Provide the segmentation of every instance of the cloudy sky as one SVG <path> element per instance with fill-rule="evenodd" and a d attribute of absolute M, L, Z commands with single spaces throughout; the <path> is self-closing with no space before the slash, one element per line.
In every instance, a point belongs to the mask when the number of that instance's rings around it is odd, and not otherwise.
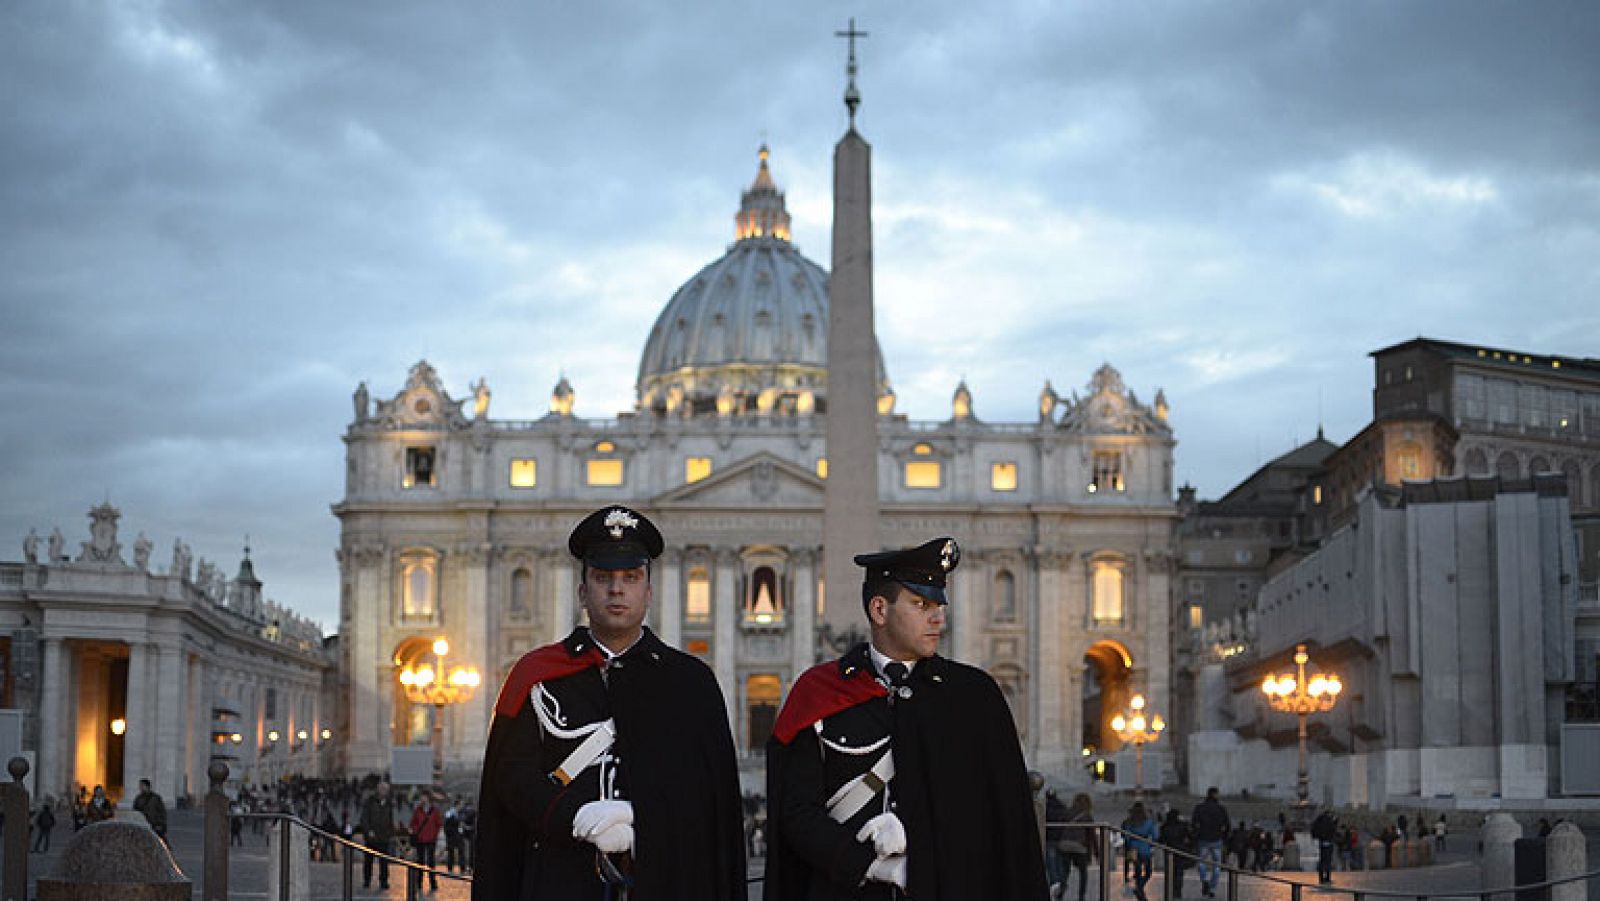
<path fill-rule="evenodd" d="M 19 2 L 0 7 L 0 535 L 0 559 L 18 559 L 26 530 L 61 526 L 73 548 L 87 537 L 86 509 L 107 498 L 123 510 L 123 543 L 145 531 L 164 567 L 176 536 L 233 571 L 247 533 L 269 595 L 330 624 L 336 622 L 335 519 L 351 390 L 363 379 L 383 398 L 399 390 L 410 364 L 427 357 L 457 397 L 486 376 L 498 418 L 538 418 L 561 371 L 576 385 L 578 414 L 605 418 L 628 406 L 643 338 L 667 297 L 731 241 L 733 214 L 764 137 L 803 252 L 828 265 L 830 147 L 844 128 L 842 24 L 853 14 L 863 29 L 860 128 L 874 145 L 878 329 L 902 409 L 916 418 L 946 418 L 954 385 L 965 375 L 982 419 L 1030 421 L 1044 380 L 1067 392 L 1108 360 L 1145 399 L 1165 388 L 1178 438 L 1177 475 L 1213 497 L 1324 424 L 1331 440 L 1347 440 L 1369 414 L 1370 351 L 1420 334 L 1544 353 L 1600 357 L 1600 6 L 1578 2 L 1090 2 L 540 3 Z"/>

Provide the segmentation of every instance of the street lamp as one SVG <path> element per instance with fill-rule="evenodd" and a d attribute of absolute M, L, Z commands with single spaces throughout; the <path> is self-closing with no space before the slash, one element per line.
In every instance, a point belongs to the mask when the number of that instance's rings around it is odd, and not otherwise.
<path fill-rule="evenodd" d="M 1160 714 L 1153 714 L 1147 722 L 1145 713 L 1146 699 L 1142 694 L 1135 694 L 1130 700 L 1130 709 L 1125 717 L 1121 712 L 1112 718 L 1110 726 L 1123 742 L 1132 742 L 1135 747 L 1135 798 L 1143 798 L 1142 776 L 1143 745 L 1157 739 L 1165 728 L 1165 722 Z"/>
<path fill-rule="evenodd" d="M 1298 723 L 1298 771 L 1296 808 L 1310 807 L 1307 753 L 1307 718 L 1309 714 L 1330 711 L 1335 705 L 1343 684 L 1336 673 L 1317 674 L 1307 679 L 1306 667 L 1309 660 L 1304 643 L 1297 645 L 1293 660 L 1297 666 L 1297 674 L 1268 675 L 1263 682 L 1262 690 L 1274 710 L 1296 714 Z"/>
<path fill-rule="evenodd" d="M 433 777 L 435 784 L 442 784 L 443 768 L 443 710 L 446 705 L 463 703 L 470 700 L 482 679 L 476 668 L 463 666 L 446 667 L 445 658 L 450 650 L 446 638 L 440 637 L 433 642 L 432 649 L 436 665 L 407 666 L 398 676 L 409 702 L 420 704 L 429 704 L 435 708 L 432 732 L 433 756 Z"/>

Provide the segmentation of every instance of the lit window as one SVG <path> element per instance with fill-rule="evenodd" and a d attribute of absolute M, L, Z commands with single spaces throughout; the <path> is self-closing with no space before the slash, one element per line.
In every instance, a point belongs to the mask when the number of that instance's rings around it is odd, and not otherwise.
<path fill-rule="evenodd" d="M 614 453 L 616 449 L 615 444 L 608 440 L 603 440 L 598 442 L 593 446 L 596 453 Z"/>
<path fill-rule="evenodd" d="M 403 477 L 403 487 L 408 488 L 432 486 L 436 484 L 435 473 L 436 453 L 433 447 L 411 447 L 406 449 L 405 460 L 405 473 Z"/>
<path fill-rule="evenodd" d="M 817 460 L 815 469 L 818 477 L 825 480 L 828 476 L 828 461 L 826 457 L 822 457 Z"/>
<path fill-rule="evenodd" d="M 404 556 L 401 560 L 401 611 L 403 619 L 411 620 L 415 619 L 432 620 L 435 615 L 435 562 L 432 557 Z"/>
<path fill-rule="evenodd" d="M 783 619 L 783 601 L 780 585 L 774 570 L 771 566 L 761 566 L 756 569 L 749 579 L 749 593 L 745 602 L 745 622 L 764 625 L 781 623 Z"/>
<path fill-rule="evenodd" d="M 516 488 L 532 488 L 536 486 L 537 480 L 537 467 L 535 459 L 529 458 L 525 459 L 513 459 L 510 463 L 510 486 Z"/>
<path fill-rule="evenodd" d="M 1096 623 L 1116 623 L 1122 621 L 1124 604 L 1124 579 L 1122 569 L 1113 563 L 1099 562 L 1094 565 L 1093 576 L 1093 593 L 1092 616 Z"/>
<path fill-rule="evenodd" d="M 709 640 L 705 639 L 689 639 L 685 645 L 685 649 L 688 653 L 702 657 L 709 656 L 711 648 Z"/>
<path fill-rule="evenodd" d="M 1313 504 L 1320 505 L 1323 501 L 1323 487 L 1319 484 L 1313 486 Z"/>
<path fill-rule="evenodd" d="M 905 465 L 905 484 L 906 488 L 937 489 L 941 484 L 941 464 L 937 461 L 908 461 Z"/>
<path fill-rule="evenodd" d="M 690 623 L 705 623 L 710 621 L 711 585 L 709 575 L 703 567 L 696 567 L 689 570 L 685 602 L 685 620 Z"/>
<path fill-rule="evenodd" d="M 816 607 L 816 615 L 820 620 L 826 613 L 826 604 L 825 581 L 819 574 L 817 582 Z"/>
<path fill-rule="evenodd" d="M 623 461 L 618 459 L 598 459 L 587 461 L 587 483 L 592 486 L 618 486 L 622 484 L 624 472 Z"/>
<path fill-rule="evenodd" d="M 1017 463 L 994 463 L 991 467 L 991 490 L 1009 492 L 1017 490 Z"/>
<path fill-rule="evenodd" d="M 1414 449 L 1404 449 L 1398 456 L 1398 468 L 1402 479 L 1419 479 L 1421 474 L 1420 454 Z"/>
<path fill-rule="evenodd" d="M 932 454 L 932 450 L 931 445 L 924 443 L 917 443 L 912 450 L 912 454 L 919 456 L 928 456 Z"/>
<path fill-rule="evenodd" d="M 685 476 L 686 482 L 693 483 L 708 477 L 712 471 L 712 462 L 710 457 L 689 457 L 686 461 Z"/>
<path fill-rule="evenodd" d="M 1198 630 L 1204 627 L 1204 611 L 1201 605 L 1197 604 L 1191 604 L 1188 608 L 1188 616 L 1189 628 L 1192 630 Z"/>
<path fill-rule="evenodd" d="M 1109 491 L 1121 492 L 1126 489 L 1121 469 L 1121 454 L 1113 451 L 1096 451 L 1093 456 L 1093 474 L 1087 489 L 1091 494 Z"/>

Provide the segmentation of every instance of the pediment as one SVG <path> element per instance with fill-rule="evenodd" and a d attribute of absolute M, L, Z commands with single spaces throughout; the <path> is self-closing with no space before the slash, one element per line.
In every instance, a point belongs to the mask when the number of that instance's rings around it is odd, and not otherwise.
<path fill-rule="evenodd" d="M 694 483 L 684 485 L 658 496 L 652 503 L 658 507 L 747 507 L 753 505 L 788 507 L 822 507 L 825 485 L 812 471 L 782 459 L 769 452 L 762 451 Z"/>
<path fill-rule="evenodd" d="M 372 421 L 381 429 L 438 429 L 465 428 L 469 423 L 462 409 L 464 401 L 452 399 L 444 389 L 433 367 L 424 359 L 411 368 L 405 388 L 390 401 L 378 400 Z"/>

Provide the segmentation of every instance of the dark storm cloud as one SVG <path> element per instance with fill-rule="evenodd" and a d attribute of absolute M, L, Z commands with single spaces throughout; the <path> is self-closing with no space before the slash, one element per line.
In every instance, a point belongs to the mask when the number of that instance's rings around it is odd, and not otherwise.
<path fill-rule="evenodd" d="M 875 147 L 879 333 L 904 411 L 942 420 L 957 379 L 966 376 L 984 418 L 1031 421 L 1043 380 L 1068 393 L 1108 360 L 1145 399 L 1165 388 L 1179 435 L 1178 474 L 1213 496 L 1323 422 L 1340 441 L 1365 420 L 1372 349 L 1419 334 L 1594 356 L 1600 239 L 1599 16 L 1589 4 L 1410 3 L 882 4 L 854 8 L 732 4 L 353 4 L 9 3 L 0 21 L 0 414 L 8 476 L 0 485 L 0 539 L 59 523 L 75 545 L 87 507 L 110 495 L 129 534 L 149 533 L 163 562 L 179 534 L 232 572 L 247 532 L 270 595 L 334 622 L 337 527 L 326 507 L 342 493 L 342 434 L 357 381 L 388 397 L 419 358 L 431 360 L 457 397 L 486 375 L 498 417 L 538 418 L 561 371 L 573 378 L 583 416 L 606 417 L 627 406 L 643 338 L 670 292 L 721 251 L 764 135 L 804 252 L 827 265 L 830 145 L 844 126 L 838 29 L 853 14 L 872 35 L 862 46 L 863 129 Z M 964 329 L 930 332 L 926 324 L 960 318 Z"/>

